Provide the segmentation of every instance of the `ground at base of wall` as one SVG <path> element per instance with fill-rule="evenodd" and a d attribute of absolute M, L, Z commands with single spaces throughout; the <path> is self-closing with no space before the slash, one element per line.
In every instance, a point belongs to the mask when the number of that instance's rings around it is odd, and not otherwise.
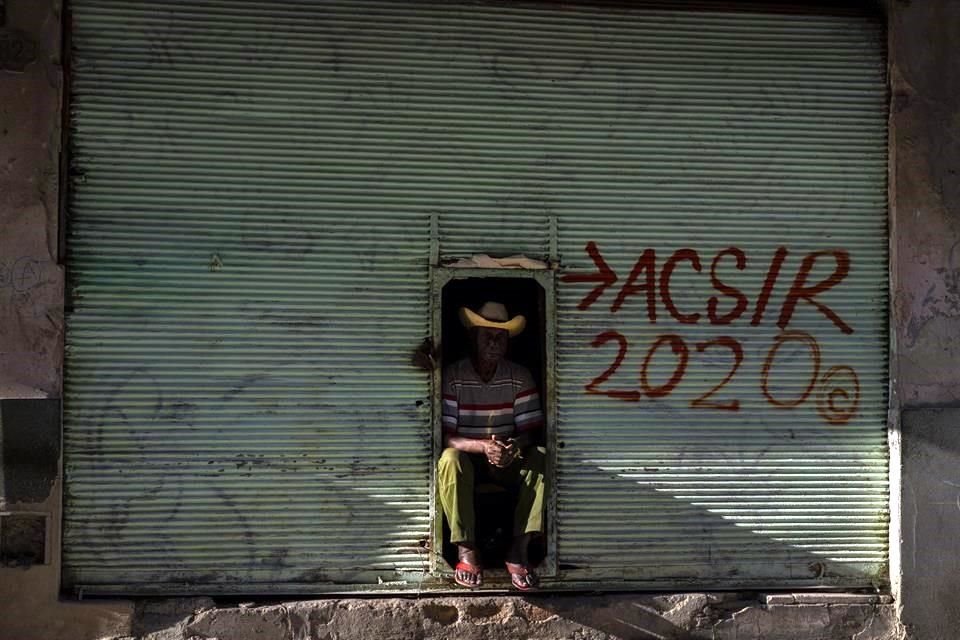
<path fill-rule="evenodd" d="M 906 640 L 897 623 L 895 605 L 877 602 L 825 602 L 806 604 L 771 604 L 763 597 L 713 593 L 707 594 L 576 596 L 481 597 L 402 599 L 335 599 L 267 604 L 242 603 L 236 606 L 218 606 L 212 599 L 145 599 L 137 603 L 130 636 L 114 636 L 112 640 L 388 640 L 392 639 L 487 640 L 509 638 L 598 640 L 615 638 L 713 640 Z"/>

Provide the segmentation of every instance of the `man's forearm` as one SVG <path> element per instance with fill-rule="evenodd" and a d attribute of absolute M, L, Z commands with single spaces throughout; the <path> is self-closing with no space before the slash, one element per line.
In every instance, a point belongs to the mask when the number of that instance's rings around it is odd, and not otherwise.
<path fill-rule="evenodd" d="M 445 447 L 450 447 L 468 453 L 485 454 L 485 444 L 482 440 L 453 435 L 449 435 L 444 437 L 444 443 Z"/>
<path fill-rule="evenodd" d="M 446 436 L 444 440 L 444 446 L 454 448 L 469 453 L 484 453 L 486 442 L 482 440 L 457 436 Z M 533 444 L 533 440 L 530 433 L 521 433 L 512 439 L 515 445 L 521 450 L 525 449 Z"/>

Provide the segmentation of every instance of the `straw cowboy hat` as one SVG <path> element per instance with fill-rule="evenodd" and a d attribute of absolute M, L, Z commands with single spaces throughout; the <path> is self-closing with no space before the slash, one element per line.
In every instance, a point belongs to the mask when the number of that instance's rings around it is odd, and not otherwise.
<path fill-rule="evenodd" d="M 488 301 L 476 312 L 466 307 L 461 307 L 459 313 L 460 321 L 466 328 L 485 327 L 506 330 L 511 338 L 520 334 L 525 329 L 526 321 L 524 315 L 518 315 L 510 319 L 504 304 Z"/>

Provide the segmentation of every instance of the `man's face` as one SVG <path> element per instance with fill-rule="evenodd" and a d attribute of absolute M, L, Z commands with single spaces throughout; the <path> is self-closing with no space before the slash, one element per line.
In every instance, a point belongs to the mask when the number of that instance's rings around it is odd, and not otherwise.
<path fill-rule="evenodd" d="M 506 330 L 484 327 L 476 328 L 475 337 L 475 346 L 478 359 L 486 363 L 491 364 L 496 363 L 505 356 L 508 343 L 508 333 Z"/>

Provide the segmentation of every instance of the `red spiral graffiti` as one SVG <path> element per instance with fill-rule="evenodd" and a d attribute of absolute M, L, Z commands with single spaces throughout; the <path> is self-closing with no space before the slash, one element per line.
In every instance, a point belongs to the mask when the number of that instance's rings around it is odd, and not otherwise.
<path fill-rule="evenodd" d="M 830 424 L 844 424 L 850 421 L 857 413 L 860 399 L 860 387 L 858 377 L 854 369 L 844 365 L 838 365 L 828 370 L 821 380 L 818 391 L 816 404 L 818 412 L 824 420 Z M 834 379 L 846 375 L 851 386 L 836 386 Z"/>

